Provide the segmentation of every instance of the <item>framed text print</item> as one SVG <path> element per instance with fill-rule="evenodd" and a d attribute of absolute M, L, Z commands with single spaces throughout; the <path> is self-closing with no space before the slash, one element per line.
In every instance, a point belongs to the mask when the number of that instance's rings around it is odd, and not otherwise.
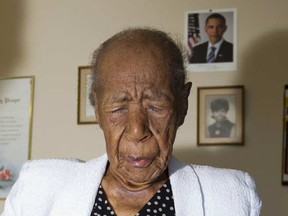
<path fill-rule="evenodd" d="M 33 101 L 34 85 L 34 77 L 17 77 L 13 78 L 0 78 L 0 155 L 0 198 L 5 199 L 9 192 L 12 186 L 18 178 L 23 163 L 30 159 L 31 146 Z"/>

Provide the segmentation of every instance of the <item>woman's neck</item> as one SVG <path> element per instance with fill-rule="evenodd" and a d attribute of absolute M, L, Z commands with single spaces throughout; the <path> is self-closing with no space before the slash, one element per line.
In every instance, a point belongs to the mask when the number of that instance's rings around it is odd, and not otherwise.
<path fill-rule="evenodd" d="M 126 181 L 122 179 L 117 176 L 113 175 L 113 172 L 109 171 L 109 167 L 107 171 L 103 178 L 101 183 L 104 190 L 107 196 L 107 198 L 116 213 L 117 216 L 119 216 L 122 214 L 128 216 L 129 212 L 134 215 L 147 203 L 162 186 L 168 179 L 168 169 L 160 175 L 159 178 L 152 182 L 143 184 L 134 184 Z"/>

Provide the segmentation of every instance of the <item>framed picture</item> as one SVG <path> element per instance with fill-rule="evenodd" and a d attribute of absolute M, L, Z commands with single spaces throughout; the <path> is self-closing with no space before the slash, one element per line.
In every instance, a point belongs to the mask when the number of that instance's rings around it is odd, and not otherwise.
<path fill-rule="evenodd" d="M 222 71 L 233 71 L 237 70 L 237 9 L 233 8 L 226 8 L 224 9 L 212 9 L 192 11 L 187 11 L 185 15 L 185 36 L 184 40 L 188 53 L 188 61 L 187 70 L 194 72 L 204 72 L 209 71 L 213 72 Z M 217 26 L 218 33 L 215 37 L 213 26 Z"/>
<path fill-rule="evenodd" d="M 90 96 L 91 80 L 91 67 L 89 66 L 81 66 L 79 67 L 78 68 L 78 116 L 77 120 L 78 124 L 96 124 L 97 122 L 95 117 L 94 108 L 90 100 L 91 94 Z"/>
<path fill-rule="evenodd" d="M 284 90 L 284 106 L 283 127 L 283 143 L 282 160 L 282 184 L 284 185 L 288 185 L 288 85 L 285 85 Z"/>
<path fill-rule="evenodd" d="M 32 123 L 33 106 L 34 84 L 34 76 L 26 77 L 0 78 L 0 155 L 0 199 L 5 199 L 19 175 L 23 163 L 30 159 L 31 149 Z"/>
<path fill-rule="evenodd" d="M 205 145 L 233 145 L 231 144 L 244 145 L 244 86 L 226 86 L 224 87 L 198 87 L 198 124 L 197 144 L 202 146 Z"/>

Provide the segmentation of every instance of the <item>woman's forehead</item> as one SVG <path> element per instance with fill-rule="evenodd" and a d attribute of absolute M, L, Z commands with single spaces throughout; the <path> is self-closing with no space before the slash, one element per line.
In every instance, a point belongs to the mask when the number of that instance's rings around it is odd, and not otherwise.
<path fill-rule="evenodd" d="M 162 50 L 157 48 L 153 49 L 140 45 L 138 46 L 128 47 L 126 46 L 117 48 L 113 51 L 111 50 L 107 52 L 101 57 L 101 61 L 99 65 L 98 71 L 98 75 L 103 79 L 112 79 L 116 77 L 118 80 L 124 79 L 128 79 L 135 82 L 141 82 L 146 79 L 149 80 L 150 78 L 154 79 L 158 77 L 165 80 L 168 76 L 168 70 L 166 62 Z"/>

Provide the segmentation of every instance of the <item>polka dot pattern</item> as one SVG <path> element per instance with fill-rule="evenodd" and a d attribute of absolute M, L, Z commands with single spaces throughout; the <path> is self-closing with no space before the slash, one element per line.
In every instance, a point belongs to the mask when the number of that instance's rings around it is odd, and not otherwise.
<path fill-rule="evenodd" d="M 169 179 L 168 180 L 156 193 L 146 204 L 135 216 L 175 216 L 175 210 L 173 196 L 171 186 Z M 101 185 L 100 185 L 98 189 L 98 193 L 97 193 L 94 206 L 92 211 L 91 216 L 116 216 L 116 214 L 107 199 L 107 197 Z"/>

